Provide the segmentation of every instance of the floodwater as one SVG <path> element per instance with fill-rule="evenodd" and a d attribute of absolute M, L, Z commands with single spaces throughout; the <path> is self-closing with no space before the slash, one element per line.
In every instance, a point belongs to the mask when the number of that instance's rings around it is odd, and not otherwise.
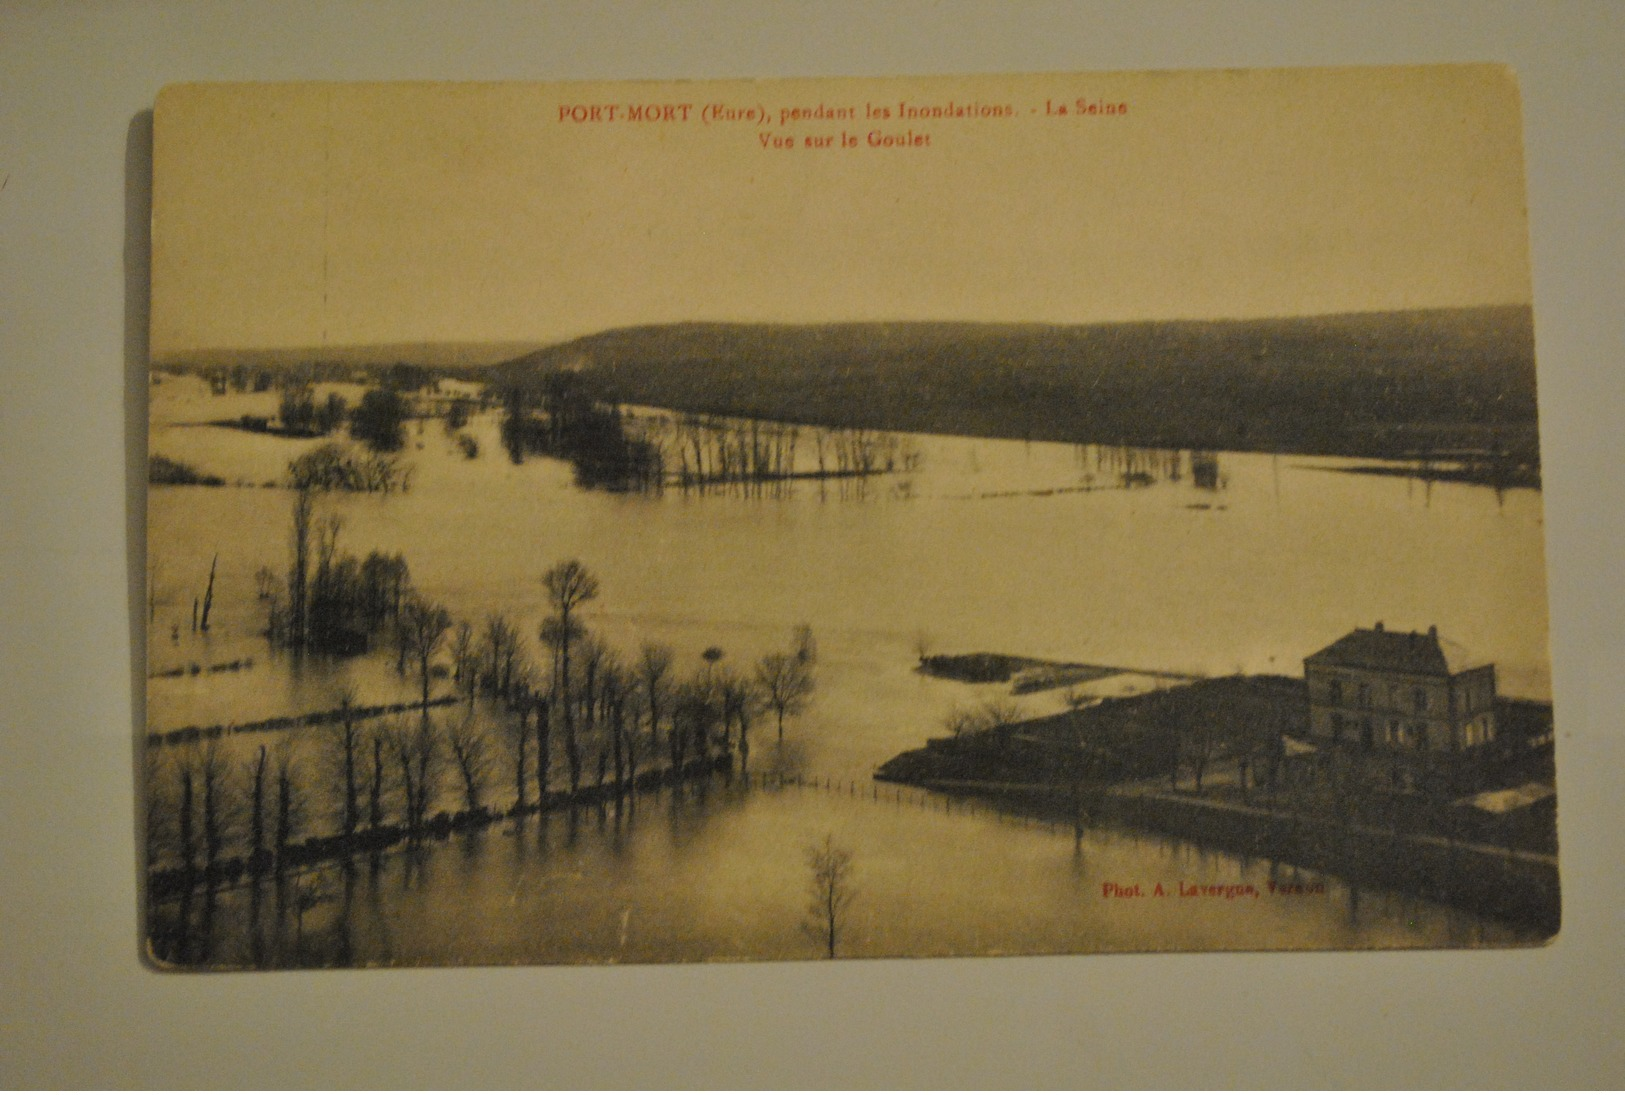
<path fill-rule="evenodd" d="M 817 694 L 777 745 L 769 716 L 753 724 L 752 768 L 849 788 L 847 792 L 731 788 L 645 800 L 632 817 L 591 811 L 451 838 L 352 877 L 333 867 L 312 876 L 313 905 L 301 918 L 241 889 L 221 896 L 210 960 L 234 963 L 614 961 L 817 956 L 799 922 L 808 872 L 802 850 L 828 832 L 852 849 L 860 883 L 844 954 L 1019 953 L 1113 949 L 1404 946 L 1516 941 L 1512 930 L 1395 895 L 1352 893 L 1332 879 L 1318 896 L 1232 900 L 1105 900 L 1102 884 L 1266 882 L 1272 867 L 1149 837 L 1095 830 L 1075 849 L 1071 833 L 928 804 L 881 803 L 869 776 L 879 763 L 940 733 L 947 714 L 1007 690 L 926 678 L 912 671 L 919 651 L 1011 653 L 1137 669 L 1086 686 L 1104 694 L 1157 686 L 1159 673 L 1301 672 L 1302 658 L 1356 626 L 1438 627 L 1442 635 L 1495 662 L 1503 694 L 1549 698 L 1540 494 L 1335 472 L 1354 461 L 1220 452 L 1216 477 L 1196 474 L 1191 454 L 930 436 L 904 437 L 910 470 L 861 481 L 797 482 L 783 490 L 621 495 L 578 490 L 564 464 L 535 458 L 515 467 L 499 447 L 495 415 L 477 415 L 468 428 L 482 452 L 468 461 L 436 421 L 407 431 L 412 484 L 407 494 L 323 497 L 318 512 L 341 518 L 340 550 L 403 552 L 418 590 L 474 623 L 503 611 L 540 658 L 536 632 L 547 610 L 540 575 L 558 560 L 578 557 L 602 583 L 582 620 L 628 657 L 646 640 L 671 644 L 685 673 L 714 645 L 741 671 L 809 623 L 818 642 Z M 308 443 L 195 424 L 274 410 L 274 395 L 210 396 L 196 380 L 167 377 L 153 389 L 151 450 L 245 486 L 153 488 L 149 496 L 150 669 L 254 660 L 248 669 L 150 680 L 149 730 L 249 721 L 334 706 L 346 686 L 365 704 L 411 700 L 417 688 L 382 654 L 344 661 L 294 660 L 267 648 L 254 572 L 288 568 L 290 493 L 266 487 Z M 210 633 L 193 634 L 190 614 L 219 555 Z M 1034 713 L 1058 707 L 1058 693 L 1015 698 Z M 243 734 L 227 740 L 245 752 L 273 735 Z"/>
<path fill-rule="evenodd" d="M 1076 846 L 1070 831 L 903 789 L 728 788 L 718 782 L 705 794 L 646 796 L 630 816 L 591 807 L 461 835 L 349 866 L 334 864 L 283 882 L 228 890 L 216 897 L 206 944 L 200 908 L 191 909 L 191 958 L 217 966 L 393 964 L 627 963 L 819 958 L 824 944 L 809 932 L 806 848 L 829 835 L 853 853 L 852 901 L 836 943 L 842 957 L 1003 955 L 1078 952 L 1518 945 L 1540 936 L 1404 895 L 1352 889 L 1336 879 L 1278 864 L 1207 852 L 1191 844 L 1107 829 L 1092 830 Z M 1252 887 L 1251 894 L 1189 894 L 1202 886 Z M 159 939 L 175 925 L 173 905 L 154 922 Z M 1141 897 L 1104 897 L 1105 884 L 1141 890 Z M 295 894 L 308 895 L 303 916 L 294 912 Z"/>

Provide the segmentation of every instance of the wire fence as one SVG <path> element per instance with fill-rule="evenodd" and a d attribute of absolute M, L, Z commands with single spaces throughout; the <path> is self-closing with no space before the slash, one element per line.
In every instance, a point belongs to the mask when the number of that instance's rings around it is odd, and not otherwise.
<path fill-rule="evenodd" d="M 745 774 L 740 777 L 746 790 L 813 792 L 900 810 L 908 809 L 951 816 L 986 818 L 1018 827 L 1072 835 L 1075 827 L 1070 821 L 1044 817 L 1035 812 L 1022 809 L 1000 798 L 972 793 L 952 793 L 871 779 L 843 778 L 795 773 L 766 772 Z"/>

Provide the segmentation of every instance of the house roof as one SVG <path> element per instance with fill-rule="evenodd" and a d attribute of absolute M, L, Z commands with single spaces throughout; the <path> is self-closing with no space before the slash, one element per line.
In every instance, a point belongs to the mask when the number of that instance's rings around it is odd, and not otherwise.
<path fill-rule="evenodd" d="M 1474 658 L 1460 645 L 1438 637 L 1436 628 L 1425 632 L 1389 631 L 1379 622 L 1374 629 L 1356 629 L 1305 659 L 1306 664 L 1397 672 L 1436 676 L 1449 676 L 1485 663 Z"/>

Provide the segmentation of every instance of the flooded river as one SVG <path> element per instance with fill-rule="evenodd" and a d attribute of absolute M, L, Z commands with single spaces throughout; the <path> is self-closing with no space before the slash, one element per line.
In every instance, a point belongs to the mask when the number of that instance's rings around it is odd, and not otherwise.
<path fill-rule="evenodd" d="M 817 956 L 799 927 L 807 875 L 802 849 L 828 832 L 852 849 L 860 888 L 843 954 L 1025 953 L 1081 950 L 1442 945 L 1516 939 L 1511 929 L 1395 895 L 1351 892 L 1333 879 L 1312 896 L 1152 901 L 1103 900 L 1102 884 L 1266 884 L 1280 868 L 1144 836 L 1095 830 L 1076 848 L 1071 834 L 942 803 L 879 802 L 869 776 L 878 764 L 940 732 L 949 711 L 1008 691 L 918 675 L 917 651 L 994 651 L 1136 669 L 1087 686 L 1103 693 L 1156 687 L 1159 673 L 1301 672 L 1301 658 L 1357 626 L 1428 628 L 1495 662 L 1503 694 L 1550 698 L 1540 493 L 1340 473 L 1350 460 L 1222 453 L 1198 475 L 1193 454 L 928 436 L 904 437 L 910 470 L 841 483 L 798 482 L 784 491 L 622 495 L 581 491 L 555 460 L 508 461 L 491 413 L 470 422 L 481 455 L 469 461 L 437 422 L 408 427 L 409 493 L 323 497 L 320 512 L 342 518 L 341 550 L 403 552 L 415 586 L 465 620 L 505 612 L 539 660 L 546 568 L 578 557 L 602 582 L 582 620 L 628 655 L 646 640 L 671 644 L 687 672 L 710 646 L 742 672 L 807 623 L 818 640 L 817 693 L 777 746 L 768 718 L 755 723 L 752 768 L 818 782 L 819 790 L 723 787 L 646 799 L 631 816 L 590 810 L 452 837 L 352 874 L 329 867 L 309 878 L 303 916 L 269 887 L 222 894 L 209 945 L 214 960 L 230 963 L 616 961 Z M 152 671 L 253 659 L 249 668 L 150 680 L 149 729 L 244 722 L 331 707 L 347 687 L 365 704 L 411 700 L 417 682 L 397 676 L 392 655 L 296 661 L 267 647 L 255 571 L 288 569 L 290 493 L 260 485 L 281 478 L 289 459 L 315 444 L 197 424 L 275 409 L 271 395 L 212 396 L 192 379 L 167 377 L 153 389 L 152 450 L 243 486 L 153 488 L 149 499 Z M 218 555 L 211 631 L 193 634 L 189 618 Z M 1033 713 L 1057 708 L 1057 692 L 1016 698 Z M 230 748 L 246 751 L 272 735 L 235 735 Z"/>

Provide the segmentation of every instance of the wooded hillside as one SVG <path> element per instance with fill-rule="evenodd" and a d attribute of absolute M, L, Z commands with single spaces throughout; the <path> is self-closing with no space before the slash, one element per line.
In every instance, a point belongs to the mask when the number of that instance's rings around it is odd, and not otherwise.
<path fill-rule="evenodd" d="M 864 323 L 792 326 L 700 323 L 615 329 L 537 351 L 490 369 L 497 382 L 525 381 L 554 368 L 579 370 L 609 399 L 681 409 L 809 423 L 1036 440 L 1373 456 L 1499 450 L 1535 461 L 1535 378 L 1531 310 L 1517 306 L 1260 320 L 1144 322 L 1074 326 L 950 323 Z"/>

